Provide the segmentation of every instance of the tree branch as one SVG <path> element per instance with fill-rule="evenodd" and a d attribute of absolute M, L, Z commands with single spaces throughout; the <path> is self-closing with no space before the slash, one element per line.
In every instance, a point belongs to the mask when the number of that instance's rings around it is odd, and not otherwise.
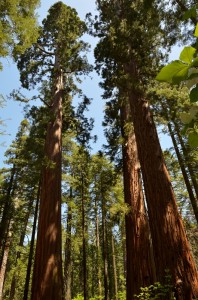
<path fill-rule="evenodd" d="M 37 43 L 36 46 L 36 47 L 44 53 L 51 56 L 56 54 L 53 52 L 46 51 L 42 46 Z"/>

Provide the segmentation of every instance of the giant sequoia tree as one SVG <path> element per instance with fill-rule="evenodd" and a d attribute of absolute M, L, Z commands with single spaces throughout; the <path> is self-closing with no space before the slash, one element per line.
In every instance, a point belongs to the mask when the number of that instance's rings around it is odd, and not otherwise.
<path fill-rule="evenodd" d="M 40 31 L 40 36 L 32 48 L 28 49 L 22 57 L 18 58 L 18 66 L 21 72 L 21 81 L 23 86 L 27 88 L 33 86 L 47 78 L 48 82 L 44 89 L 48 91 L 46 98 L 41 100 L 48 105 L 49 111 L 49 120 L 47 130 L 45 145 L 45 161 L 43 166 L 41 191 L 40 210 L 35 261 L 33 274 L 32 293 L 31 299 L 62 299 L 62 290 L 63 286 L 62 271 L 61 230 L 61 151 L 62 117 L 62 106 L 67 106 L 70 98 L 68 94 L 73 87 L 73 76 L 79 74 L 84 73 L 88 70 L 86 58 L 80 56 L 80 52 L 86 49 L 86 44 L 78 40 L 85 30 L 85 25 L 79 18 L 75 10 L 65 5 L 61 2 L 58 2 L 50 8 L 47 18 L 43 20 L 43 25 Z"/>
<path fill-rule="evenodd" d="M 142 287 L 148 286 L 154 282 L 154 266 L 152 256 L 150 236 L 147 213 L 146 214 L 142 185 L 140 165 L 138 157 L 136 141 L 132 124 L 132 120 L 127 95 L 123 96 L 122 97 L 118 91 L 114 96 L 106 105 L 104 126 L 106 126 L 105 132 L 108 142 L 108 146 L 106 146 L 116 162 L 115 155 L 116 153 L 118 157 L 117 159 L 119 162 L 119 150 L 122 144 L 122 157 L 121 159 L 123 168 L 124 198 L 129 210 L 125 217 L 126 225 L 126 254 L 127 259 L 126 270 L 127 268 L 126 276 L 127 296 L 130 300 L 132 294 L 139 294 L 141 286 Z"/>
<path fill-rule="evenodd" d="M 174 194 L 164 160 L 157 133 L 145 94 L 145 87 L 149 79 L 155 72 L 155 67 L 160 57 L 158 56 L 160 43 L 159 34 L 160 21 L 157 1 L 151 1 L 149 4 L 144 1 L 138 1 L 132 2 L 127 0 L 125 1 L 98 1 L 98 5 L 100 13 L 99 21 L 95 23 L 95 27 L 101 39 L 96 48 L 95 53 L 98 65 L 101 69 L 104 80 L 103 86 L 109 87 L 110 76 L 114 81 L 114 88 L 121 88 L 128 91 L 128 97 L 130 104 L 134 128 L 144 184 L 147 202 L 150 226 L 154 250 L 154 256 L 157 274 L 157 279 L 162 282 L 164 281 L 165 271 L 168 268 L 171 274 L 176 293 L 177 299 L 190 299 L 198 296 L 198 276 L 185 233 L 181 218 L 178 211 Z M 112 88 L 109 94 L 112 95 Z"/>

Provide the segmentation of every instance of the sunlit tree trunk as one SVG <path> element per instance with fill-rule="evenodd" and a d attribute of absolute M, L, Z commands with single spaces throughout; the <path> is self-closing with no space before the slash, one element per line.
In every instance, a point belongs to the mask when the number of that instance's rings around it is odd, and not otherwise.
<path fill-rule="evenodd" d="M 131 300 L 134 294 L 138 294 L 140 291 L 140 287 L 148 286 L 154 282 L 155 274 L 151 257 L 152 256 L 150 239 L 149 234 L 149 227 L 148 220 L 145 209 L 141 180 L 140 165 L 138 157 L 136 141 L 133 129 L 126 126 L 131 121 L 131 117 L 129 104 L 126 103 L 121 106 L 121 120 L 123 143 L 123 164 L 124 186 L 124 191 L 125 203 L 127 203 L 130 210 L 125 219 L 126 223 L 126 255 L 127 259 L 126 263 L 127 273 L 126 279 L 127 291 L 127 300 Z"/>
<path fill-rule="evenodd" d="M 46 164 L 43 169 L 42 176 L 42 181 L 40 205 L 40 211 L 38 225 L 38 231 L 36 249 L 32 286 L 32 291 L 31 300 L 62 300 L 63 288 L 62 268 L 61 231 L 61 169 L 62 125 L 62 107 L 63 85 L 63 73 L 60 66 L 58 57 L 56 55 L 54 68 L 55 74 L 54 83 L 53 98 L 51 104 L 51 112 L 50 110 L 51 119 L 48 125 L 45 146 L 45 150 Z"/>
<path fill-rule="evenodd" d="M 28 298 L 29 287 L 31 271 L 32 267 L 32 263 L 34 251 L 34 246 L 36 230 L 36 227 L 38 215 L 39 206 L 40 196 L 41 185 L 41 181 L 40 179 L 39 183 L 36 202 L 34 213 L 34 217 L 32 231 L 30 246 L 30 250 L 28 259 L 28 263 L 26 272 L 26 276 L 24 289 L 23 300 L 27 300 Z"/>
<path fill-rule="evenodd" d="M 198 296 L 198 275 L 186 236 L 182 220 L 177 207 L 175 197 L 166 167 L 163 156 L 154 122 L 147 102 L 142 92 L 136 86 L 130 93 L 129 97 L 139 157 L 141 165 L 147 203 L 152 240 L 153 244 L 157 278 L 160 282 L 164 282 L 165 270 L 169 269 L 178 299 L 188 299 L 187 294 L 191 293 L 194 298 Z M 138 75 L 136 63 L 133 59 L 130 64 L 125 69 L 137 83 Z M 181 290 L 184 298 L 179 297 Z"/>

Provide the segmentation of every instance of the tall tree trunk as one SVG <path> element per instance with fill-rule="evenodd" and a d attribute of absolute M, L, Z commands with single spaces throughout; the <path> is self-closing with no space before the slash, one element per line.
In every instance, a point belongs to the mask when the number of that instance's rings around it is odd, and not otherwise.
<path fill-rule="evenodd" d="M 118 300 L 118 291 L 117 276 L 116 258 L 115 245 L 114 239 L 113 232 L 111 232 L 111 239 L 112 255 L 112 263 L 113 267 L 114 283 L 114 300 Z"/>
<path fill-rule="evenodd" d="M 127 300 L 131 300 L 134 294 L 139 294 L 140 290 L 140 287 L 148 286 L 153 283 L 155 278 L 153 265 L 151 258 L 152 254 L 149 233 L 149 228 L 148 219 L 145 210 L 140 171 L 140 167 L 135 136 L 131 129 L 126 131 L 127 126 L 125 126 L 131 119 L 130 108 L 128 103 L 122 105 L 121 110 L 121 126 L 122 136 L 124 140 L 123 145 L 123 166 L 124 188 L 125 203 L 127 203 L 131 211 L 126 216 L 125 220 L 126 224 L 126 248 L 127 264 L 126 262 L 127 270 L 126 282 L 127 288 Z"/>
<path fill-rule="evenodd" d="M 65 249 L 65 254 L 64 273 L 64 280 L 65 300 L 71 300 L 71 290 L 72 274 L 72 270 L 71 251 L 71 235 L 72 223 L 71 225 L 72 219 L 72 214 L 71 205 L 72 204 L 68 203 L 67 222 L 66 236 Z M 72 199 L 72 188 L 70 188 L 70 202 Z"/>
<path fill-rule="evenodd" d="M 55 75 L 53 97 L 51 104 L 51 120 L 48 126 L 45 147 L 46 165 L 43 169 L 42 176 L 42 181 L 39 218 L 36 251 L 32 284 L 32 291 L 31 300 L 62 300 L 63 290 L 62 266 L 61 217 L 61 177 L 62 135 L 62 107 L 63 85 L 63 74 L 60 66 L 58 57 L 56 55 L 54 71 Z"/>
<path fill-rule="evenodd" d="M 81 182 L 82 186 L 81 195 L 81 200 L 82 218 L 82 230 L 83 248 L 83 288 L 84 300 L 86 300 L 88 299 L 87 290 L 87 263 L 86 246 L 86 234 L 85 217 L 85 203 L 84 186 L 84 181 L 83 176 L 82 174 Z"/>
<path fill-rule="evenodd" d="M 6 238 L 5 243 L 3 254 L 1 265 L 0 272 L 0 300 L 3 300 L 3 288 L 5 279 L 6 269 L 8 259 L 8 255 L 9 253 L 11 240 L 12 234 L 12 221 L 10 221 L 8 225 L 7 234 Z"/>
<path fill-rule="evenodd" d="M 170 123 L 168 123 L 168 127 L 169 131 L 173 144 L 178 160 L 182 173 L 186 186 L 189 196 L 191 204 L 192 204 L 193 211 L 197 222 L 198 224 L 198 203 L 195 197 L 192 189 L 191 184 L 189 180 L 188 175 L 185 168 L 184 163 L 184 162 L 180 153 L 177 142 L 174 135 L 172 128 Z"/>
<path fill-rule="evenodd" d="M 124 224 L 124 221 L 122 225 L 121 223 L 121 232 L 122 242 L 123 258 L 123 265 L 124 277 L 126 281 L 127 274 L 126 276 L 127 272 L 127 266 L 126 251 L 126 221 Z"/>
<path fill-rule="evenodd" d="M 2 250 L 4 246 L 4 242 L 6 238 L 6 235 L 10 221 L 11 217 L 12 217 L 13 209 L 12 197 L 14 194 L 15 186 L 15 182 L 14 178 L 16 174 L 16 168 L 14 164 L 11 171 L 11 173 L 5 198 L 5 203 L 3 211 L 3 213 L 0 225 L 0 248 L 3 255 L 3 251 Z M 2 257 L 0 260 L 0 264 L 2 259 Z"/>
<path fill-rule="evenodd" d="M 102 291 L 101 276 L 100 258 L 101 258 L 100 244 L 99 231 L 99 221 L 97 205 L 97 200 L 95 197 L 95 221 L 96 239 L 96 247 L 97 251 L 96 256 L 97 276 L 98 290 L 98 295 L 101 299 L 102 295 Z"/>
<path fill-rule="evenodd" d="M 33 194 L 33 199 L 30 200 L 29 205 L 27 209 L 27 210 L 25 218 L 25 223 L 24 221 L 23 229 L 20 236 L 19 247 L 22 247 L 24 243 L 25 236 L 28 223 L 28 222 L 32 208 L 34 200 L 34 196 Z M 10 293 L 9 299 L 12 300 L 15 298 L 15 293 L 17 281 L 17 271 L 18 259 L 20 259 L 21 253 L 21 251 L 17 251 L 16 255 L 15 270 L 13 275 L 11 284 Z"/>
<path fill-rule="evenodd" d="M 189 158 L 188 151 L 183 140 L 182 136 L 181 136 L 179 128 L 177 123 L 173 120 L 172 119 L 173 124 L 174 124 L 178 139 L 181 146 L 181 149 L 183 153 L 185 159 L 186 165 L 188 169 L 191 180 L 194 188 L 197 199 L 198 202 L 198 188 L 197 177 L 190 163 L 189 162 Z"/>
<path fill-rule="evenodd" d="M 34 217 L 32 233 L 31 238 L 30 246 L 30 250 L 28 259 L 28 263 L 27 267 L 25 283 L 24 289 L 23 300 L 27 300 L 28 298 L 29 287 L 30 279 L 32 264 L 33 257 L 34 251 L 34 245 L 36 230 L 37 219 L 38 215 L 39 205 L 40 195 L 41 185 L 41 181 L 40 179 L 39 183 L 37 195 L 36 204 L 34 213 Z"/>
<path fill-rule="evenodd" d="M 101 188 L 102 206 L 102 240 L 103 264 L 103 270 L 104 288 L 104 300 L 108 300 L 109 299 L 108 278 L 108 259 L 107 244 L 107 240 L 106 223 L 106 208 L 104 196 L 102 192 L 102 181 L 101 184 Z"/>
<path fill-rule="evenodd" d="M 178 299 L 189 299 L 187 294 L 192 293 L 193 297 L 198 297 L 198 276 L 195 265 L 186 236 L 182 220 L 177 208 L 176 201 L 168 173 L 165 164 L 155 125 L 150 111 L 148 103 L 145 99 L 142 91 L 135 88 L 130 91 L 129 97 L 138 151 L 140 161 L 144 184 L 147 203 L 149 218 L 152 239 L 154 250 L 154 255 L 156 267 L 157 278 L 160 282 L 164 281 L 165 272 L 166 268 L 170 271 Z M 133 59 L 130 64 L 125 69 L 137 83 L 138 79 L 137 65 Z M 180 290 L 182 290 L 183 298 L 180 295 Z"/>

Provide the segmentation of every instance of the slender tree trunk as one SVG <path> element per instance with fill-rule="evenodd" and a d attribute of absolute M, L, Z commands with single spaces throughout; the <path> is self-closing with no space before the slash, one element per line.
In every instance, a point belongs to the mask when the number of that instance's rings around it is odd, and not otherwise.
<path fill-rule="evenodd" d="M 3 213 L 0 225 L 0 247 L 2 254 L 3 252 L 2 250 L 4 246 L 4 241 L 6 237 L 6 235 L 11 217 L 12 215 L 12 207 L 13 209 L 12 197 L 14 194 L 15 186 L 15 182 L 14 178 L 16 173 L 16 169 L 15 165 L 13 165 L 9 182 L 5 199 L 5 203 L 3 211 Z M 1 259 L 0 262 L 1 264 Z"/>
<path fill-rule="evenodd" d="M 36 231 L 36 227 L 38 214 L 39 207 L 40 193 L 41 185 L 41 181 L 40 179 L 39 183 L 37 195 L 36 204 L 34 213 L 34 217 L 32 233 L 31 238 L 30 246 L 30 250 L 28 259 L 28 263 L 27 267 L 25 283 L 24 289 L 23 300 L 27 300 L 28 298 L 29 287 L 30 279 L 32 264 L 33 257 L 34 251 L 34 244 Z"/>
<path fill-rule="evenodd" d="M 115 248 L 115 244 L 114 239 L 113 232 L 111 232 L 111 239 L 112 255 L 112 261 L 113 267 L 114 283 L 114 299 L 117 300 L 118 300 L 118 291 L 117 276 L 116 258 Z"/>
<path fill-rule="evenodd" d="M 99 230 L 99 222 L 97 206 L 97 201 L 95 198 L 95 220 L 96 236 L 96 247 L 97 251 L 96 256 L 97 275 L 98 289 L 98 294 L 101 299 L 102 296 L 102 291 L 101 274 L 100 260 L 101 254 L 100 247 Z"/>
<path fill-rule="evenodd" d="M 5 242 L 4 250 L 3 255 L 1 266 L 0 273 L 0 300 L 3 300 L 3 288 L 5 279 L 6 269 L 8 259 L 8 255 L 9 253 L 11 240 L 12 234 L 12 221 L 10 221 L 8 225 L 8 229 L 7 236 Z"/>
<path fill-rule="evenodd" d="M 144 184 L 148 210 L 151 233 L 154 250 L 154 255 L 157 275 L 157 279 L 163 283 L 166 268 L 170 271 L 178 299 L 189 299 L 186 294 L 191 292 L 194 298 L 198 296 L 198 275 L 186 236 L 182 220 L 177 208 L 176 201 L 168 173 L 165 164 L 157 133 L 155 125 L 148 104 L 143 95 L 142 91 L 135 89 L 130 91 L 130 105 L 134 124 L 134 128 Z M 137 83 L 138 77 L 137 67 L 135 61 L 132 61 L 125 69 Z M 178 295 L 182 289 L 183 298 Z"/>
<path fill-rule="evenodd" d="M 123 164 L 124 186 L 124 192 L 125 202 L 129 205 L 130 211 L 125 217 L 126 225 L 126 235 L 127 275 L 126 279 L 127 291 L 127 300 L 131 300 L 134 294 L 139 294 L 140 288 L 151 285 L 154 281 L 155 277 L 151 258 L 152 254 L 149 233 L 149 227 L 147 215 L 146 216 L 141 180 L 140 169 L 140 165 L 138 157 L 136 141 L 135 136 L 132 132 L 132 127 L 129 132 L 125 132 L 126 125 L 130 120 L 131 122 L 130 109 L 127 104 L 124 104 L 121 109 L 121 113 L 122 135 L 124 140 L 123 147 Z"/>
<path fill-rule="evenodd" d="M 173 124 L 174 124 L 178 139 L 181 146 L 181 149 L 183 153 L 185 159 L 186 165 L 188 169 L 191 180 L 194 188 L 197 199 L 198 202 L 198 188 L 197 177 L 190 163 L 189 162 L 188 151 L 183 140 L 182 136 L 181 136 L 179 128 L 175 121 L 172 120 Z"/>
<path fill-rule="evenodd" d="M 104 287 L 104 300 L 108 300 L 109 298 L 108 280 L 108 260 L 107 245 L 107 241 L 106 224 L 106 209 L 105 200 L 102 192 L 101 191 L 102 203 L 102 238 L 103 256 L 103 262 L 104 266 L 103 269 Z M 102 187 L 101 188 L 102 190 Z"/>
<path fill-rule="evenodd" d="M 123 265 L 124 277 L 126 281 L 127 274 L 126 276 L 127 272 L 127 265 L 126 250 L 126 221 L 125 223 L 123 222 L 124 224 L 121 225 L 121 231 L 122 241 L 123 257 Z"/>
<path fill-rule="evenodd" d="M 53 97 L 51 105 L 51 120 L 48 126 L 45 147 L 46 165 L 43 169 L 42 176 L 42 181 L 40 205 L 40 210 L 35 260 L 34 267 L 32 285 L 32 291 L 31 300 L 62 300 L 63 290 L 62 265 L 61 218 L 61 180 L 62 128 L 62 105 L 63 83 L 63 74 L 59 64 L 59 60 L 56 55 L 55 62 L 55 75 Z"/>
<path fill-rule="evenodd" d="M 86 246 L 86 234 L 85 217 L 85 205 L 84 200 L 85 202 L 84 196 L 85 198 L 84 191 L 84 180 L 82 175 L 82 183 L 81 200 L 82 218 L 82 230 L 83 248 L 83 288 L 84 300 L 86 300 L 88 299 L 87 290 L 87 263 Z"/>
<path fill-rule="evenodd" d="M 15 293 L 18 275 L 17 272 L 18 259 L 20 259 L 21 253 L 20 251 L 17 251 L 16 255 L 15 270 L 13 275 L 11 284 L 10 293 L 9 299 L 12 300 L 15 298 Z M 19 247 L 22 247 L 24 243 L 25 236 L 28 223 L 29 217 L 30 217 L 30 213 L 32 209 L 33 204 L 33 200 L 31 199 L 29 203 L 29 204 L 25 218 L 24 226 L 21 234 L 19 243 Z"/>
<path fill-rule="evenodd" d="M 185 168 L 184 163 L 184 162 L 180 153 L 177 142 L 174 135 L 172 128 L 170 123 L 168 123 L 168 127 L 169 131 L 174 147 L 178 160 L 182 173 L 186 186 L 192 206 L 195 217 L 198 224 L 198 204 L 193 192 L 190 181 L 189 180 L 188 175 Z"/>
<path fill-rule="evenodd" d="M 70 203 L 68 204 L 67 223 L 67 227 L 66 231 L 67 237 L 66 235 L 65 250 L 65 254 L 64 273 L 64 277 L 65 295 L 65 300 L 71 300 L 71 290 L 72 274 L 72 270 L 71 251 L 71 233 L 72 225 L 71 227 L 72 217 L 72 212 Z M 70 202 L 72 199 L 72 188 L 70 188 Z"/>

